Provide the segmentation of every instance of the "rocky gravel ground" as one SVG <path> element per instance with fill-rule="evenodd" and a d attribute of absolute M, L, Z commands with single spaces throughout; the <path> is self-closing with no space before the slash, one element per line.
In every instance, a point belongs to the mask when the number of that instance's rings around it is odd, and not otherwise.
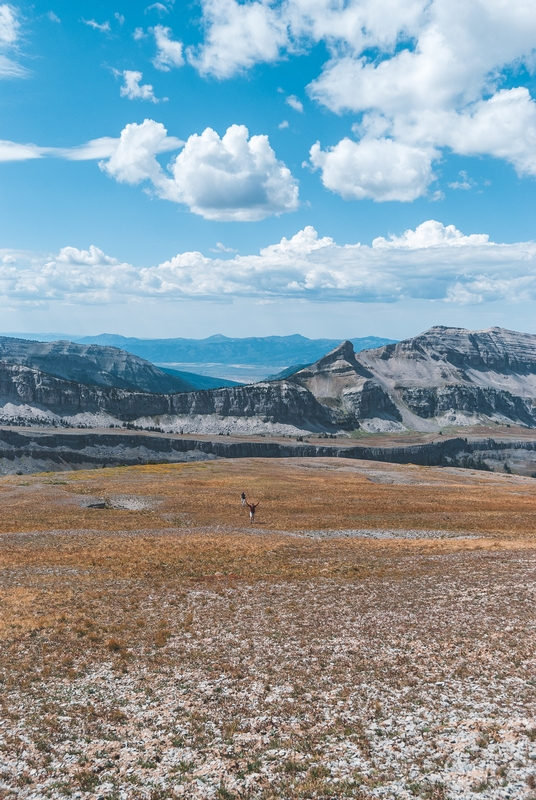
<path fill-rule="evenodd" d="M 482 534 L 478 533 L 463 532 L 448 530 L 398 529 L 390 528 L 392 529 L 362 529 L 316 530 L 300 531 L 297 535 L 303 536 L 313 539 L 352 538 L 393 539 L 411 539 L 415 540 L 446 539 L 461 539 L 482 538 Z"/>
<path fill-rule="evenodd" d="M 50 798 L 216 798 L 437 798 L 536 798 L 535 550 L 529 549 L 479 549 L 479 542 L 429 542 L 387 542 L 334 538 L 326 541 L 259 533 L 140 532 L 109 535 L 74 531 L 4 537 L 0 600 L 19 611 L 1 629 L 0 795 L 4 800 Z"/>

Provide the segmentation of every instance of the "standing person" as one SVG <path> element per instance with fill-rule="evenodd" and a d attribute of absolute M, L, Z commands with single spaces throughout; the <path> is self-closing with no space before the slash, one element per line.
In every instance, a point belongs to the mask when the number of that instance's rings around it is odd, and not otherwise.
<path fill-rule="evenodd" d="M 246 503 L 250 511 L 250 524 L 254 524 L 253 523 L 255 519 L 255 514 L 256 508 L 259 504 L 260 501 L 256 503 L 250 503 L 246 501 Z"/>
<path fill-rule="evenodd" d="M 243 507 L 246 505 L 246 496 L 245 492 L 242 492 L 240 496 L 242 508 Z"/>

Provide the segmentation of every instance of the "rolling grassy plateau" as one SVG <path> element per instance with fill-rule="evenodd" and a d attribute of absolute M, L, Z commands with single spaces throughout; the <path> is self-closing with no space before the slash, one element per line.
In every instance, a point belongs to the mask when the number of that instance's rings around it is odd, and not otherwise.
<path fill-rule="evenodd" d="M 227 460 L 2 477 L 0 486 L 0 798 L 195 798 L 275 800 L 279 798 L 536 798 L 535 623 L 536 479 L 516 475 L 338 459 Z M 254 526 L 240 503 L 240 491 L 259 504 Z"/>

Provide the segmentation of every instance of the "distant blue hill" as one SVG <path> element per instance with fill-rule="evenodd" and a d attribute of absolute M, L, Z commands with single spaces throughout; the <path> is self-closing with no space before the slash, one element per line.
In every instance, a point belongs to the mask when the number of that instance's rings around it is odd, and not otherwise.
<path fill-rule="evenodd" d="M 71 341 L 81 343 L 114 346 L 153 362 L 161 364 L 199 364 L 203 363 L 220 364 L 242 364 L 280 367 L 284 365 L 311 363 L 341 343 L 341 339 L 310 339 L 301 335 L 240 338 L 229 338 L 221 335 L 217 335 L 202 339 L 175 338 L 171 339 L 147 339 L 129 338 L 114 334 L 101 334 L 96 336 L 78 337 L 69 337 Z M 356 351 L 375 348 L 394 341 L 389 339 L 371 336 L 351 339 Z"/>

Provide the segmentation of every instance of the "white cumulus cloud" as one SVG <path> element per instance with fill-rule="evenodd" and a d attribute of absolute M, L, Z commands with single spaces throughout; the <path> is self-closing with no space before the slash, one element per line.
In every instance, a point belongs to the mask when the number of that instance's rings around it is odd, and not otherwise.
<path fill-rule="evenodd" d="M 265 135 L 249 136 L 248 128 L 241 125 L 232 125 L 221 138 L 214 130 L 207 128 L 202 134 L 189 137 L 184 148 L 172 165 L 173 183 L 169 184 L 165 196 L 187 204 L 194 213 L 199 214 L 207 219 L 248 221 L 259 220 L 271 215 L 295 210 L 298 205 L 298 188 L 290 170 L 278 160 Z"/>
<path fill-rule="evenodd" d="M 164 71 L 168 71 L 173 67 L 179 67 L 184 64 L 183 49 L 182 43 L 171 38 L 172 32 L 170 28 L 157 24 L 154 28 L 150 29 L 154 36 L 157 49 L 157 53 L 153 63 L 156 68 Z"/>
<path fill-rule="evenodd" d="M 152 84 L 141 84 L 142 76 L 142 72 L 131 70 L 125 70 L 121 73 L 124 79 L 124 84 L 120 90 L 120 95 L 129 99 L 136 99 L 147 100 L 155 103 L 159 102 L 154 93 Z"/>
<path fill-rule="evenodd" d="M 289 42 L 286 21 L 279 8 L 267 2 L 252 2 L 240 3 L 235 0 L 202 0 L 203 18 L 205 25 L 205 41 L 199 49 L 188 48 L 188 60 L 204 75 L 213 75 L 219 78 L 227 78 L 258 63 L 276 61 L 280 56 L 281 49 L 287 47 Z"/>
<path fill-rule="evenodd" d="M 259 220 L 271 215 L 295 210 L 298 205 L 298 189 L 295 181 L 287 167 L 277 159 L 265 135 L 250 136 L 247 127 L 232 125 L 221 138 L 214 130 L 207 128 L 202 134 L 190 136 L 181 152 L 165 171 L 156 159 L 156 154 L 168 149 L 170 140 L 163 125 L 147 119 L 142 125 L 130 124 L 122 132 L 119 145 L 110 159 L 100 165 L 104 172 L 119 181 L 136 184 L 149 179 L 158 197 L 187 205 L 191 211 L 208 219 L 227 221 L 250 221 Z"/>
<path fill-rule="evenodd" d="M 432 219 L 420 224 L 415 230 L 408 229 L 400 236 L 390 235 L 388 239 L 381 237 L 374 238 L 372 248 L 409 249 L 415 250 L 425 248 L 432 248 L 449 246 L 461 247 L 487 245 L 490 237 L 486 234 L 473 234 L 466 236 L 452 225 L 445 226 L 439 222 Z"/>
<path fill-rule="evenodd" d="M 127 125 L 123 130 L 116 146 L 108 161 L 102 161 L 99 165 L 104 172 L 118 181 L 133 185 L 149 179 L 157 187 L 166 180 L 162 169 L 156 158 L 156 155 L 182 146 L 183 142 L 173 137 L 168 137 L 167 132 L 163 124 L 147 119 L 142 124 L 132 123 Z"/>
<path fill-rule="evenodd" d="M 385 138 L 373 139 L 366 138 L 358 142 L 345 138 L 325 152 L 317 142 L 311 149 L 310 156 L 313 167 L 321 170 L 322 180 L 325 187 L 347 199 L 359 199 L 371 198 L 378 202 L 395 200 L 400 201 L 412 201 L 426 192 L 428 186 L 434 177 L 432 167 L 433 151 L 414 147 Z"/>
<path fill-rule="evenodd" d="M 249 297 L 264 301 L 280 298 L 308 299 L 316 301 L 396 302 L 412 299 L 424 299 L 459 304 L 504 301 L 514 303 L 536 300 L 536 241 L 502 244 L 491 242 L 486 234 L 464 234 L 453 226 L 430 220 L 399 236 L 379 237 L 369 246 L 360 244 L 338 245 L 331 237 L 319 237 L 314 228 L 308 226 L 290 238 L 264 248 L 256 255 L 225 257 L 207 257 L 198 252 L 183 252 L 158 265 L 140 268 L 107 255 L 95 245 L 84 250 L 66 246 L 56 255 L 45 259 L 35 254 L 0 250 L 0 296 L 6 305 L 37 304 L 54 300 L 78 304 L 87 303 L 138 302 L 145 298 L 168 300 L 191 298 Z M 219 246 L 227 254 L 230 249 Z"/>
<path fill-rule="evenodd" d="M 479 101 L 461 112 L 442 115 L 434 126 L 436 141 L 449 147 L 455 152 L 464 155 L 490 155 L 510 162 L 519 174 L 536 176 L 536 104 L 525 87 L 498 91 L 488 99 Z"/>

